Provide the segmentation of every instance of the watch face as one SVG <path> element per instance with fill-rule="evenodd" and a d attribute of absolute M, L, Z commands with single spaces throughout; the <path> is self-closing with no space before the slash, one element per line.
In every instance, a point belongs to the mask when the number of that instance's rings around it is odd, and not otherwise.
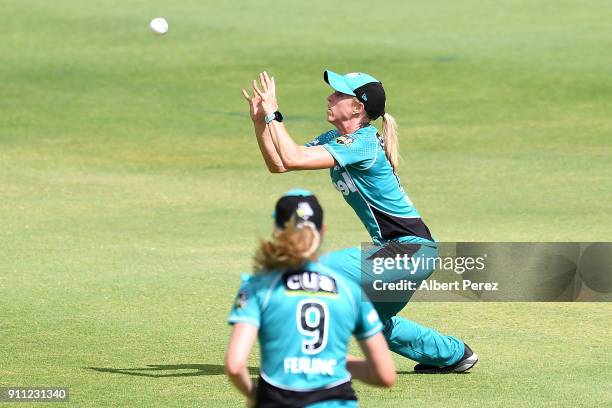
<path fill-rule="evenodd" d="M 268 114 L 264 116 L 264 119 L 266 123 L 269 123 L 276 119 L 276 114 Z"/>
<path fill-rule="evenodd" d="M 278 122 L 282 122 L 283 121 L 283 117 L 281 113 L 279 112 L 281 111 L 277 111 L 273 114 L 275 115 L 275 120 L 280 121 Z"/>

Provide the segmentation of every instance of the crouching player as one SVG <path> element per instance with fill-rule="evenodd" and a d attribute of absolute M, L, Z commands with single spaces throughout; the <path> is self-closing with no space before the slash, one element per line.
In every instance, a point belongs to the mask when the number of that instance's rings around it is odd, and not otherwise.
<path fill-rule="evenodd" d="M 310 408 L 357 407 L 357 400 L 351 384 L 351 376 L 372 385 L 390 387 L 395 383 L 396 372 L 385 339 L 381 333 L 382 325 L 370 301 L 362 300 L 360 287 L 356 283 L 344 278 L 316 261 L 318 251 L 324 231 L 323 211 L 314 195 L 304 190 L 292 190 L 278 200 L 275 210 L 275 227 L 272 240 L 263 241 L 255 256 L 255 274 L 242 283 L 228 321 L 233 325 L 225 362 L 226 371 L 231 381 L 249 400 L 250 405 L 258 407 L 306 407 Z M 247 368 L 247 359 L 257 336 L 261 350 L 260 375 L 257 386 L 252 383 Z M 347 355 L 348 342 L 353 334 L 356 338 L 366 358 L 360 359 Z"/>

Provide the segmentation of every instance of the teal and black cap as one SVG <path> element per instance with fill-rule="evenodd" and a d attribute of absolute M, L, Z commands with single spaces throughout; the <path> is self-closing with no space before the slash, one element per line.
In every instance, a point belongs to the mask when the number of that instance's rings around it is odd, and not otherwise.
<path fill-rule="evenodd" d="M 299 189 L 293 189 L 284 194 L 276 203 L 274 215 L 275 223 L 277 227 L 282 229 L 295 213 L 297 225 L 309 222 L 315 225 L 319 232 L 323 224 L 323 210 L 315 196 L 310 191 Z"/>
<path fill-rule="evenodd" d="M 386 98 L 384 89 L 381 82 L 375 78 L 367 74 L 359 72 L 341 75 L 329 70 L 324 70 L 324 80 L 335 90 L 339 92 L 357 97 L 364 105 L 366 113 L 371 120 L 374 120 L 385 114 L 385 104 Z"/>

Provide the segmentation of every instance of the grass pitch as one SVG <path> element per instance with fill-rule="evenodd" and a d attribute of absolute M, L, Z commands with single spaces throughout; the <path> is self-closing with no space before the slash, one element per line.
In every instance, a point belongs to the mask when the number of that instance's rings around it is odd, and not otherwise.
<path fill-rule="evenodd" d="M 328 129 L 324 116 L 328 89 L 321 79 L 323 69 L 370 72 L 386 84 L 389 111 L 401 125 L 401 180 L 431 229 L 439 240 L 542 241 L 609 241 L 611 229 L 612 84 L 610 47 L 612 8 L 606 1 L 513 1 L 502 3 L 471 0 L 432 4 L 394 1 L 373 5 L 350 2 L 254 3 L 185 1 L 181 2 L 103 0 L 96 2 L 23 0 L 0 5 L 5 20 L 0 28 L 0 346 L 0 386 L 69 386 L 74 406 L 242 406 L 221 371 L 228 330 L 225 320 L 242 271 L 248 271 L 257 236 L 269 234 L 271 207 L 279 194 L 297 185 L 317 192 L 325 208 L 329 232 L 326 249 L 342 248 L 368 239 L 365 230 L 331 185 L 325 171 L 279 175 L 265 173 L 240 92 L 262 68 L 275 74 L 281 106 L 289 131 L 302 142 Z M 612 401 L 610 327 L 612 308 L 609 304 L 414 303 L 402 315 L 468 340 L 482 360 L 468 376 L 411 376 L 412 362 L 395 358 L 400 374 L 396 388 L 385 391 L 356 385 L 363 406 L 604 406 Z M 159 38 L 148 32 L 148 21 L 163 15 L 170 23 L 169 35 Z"/>

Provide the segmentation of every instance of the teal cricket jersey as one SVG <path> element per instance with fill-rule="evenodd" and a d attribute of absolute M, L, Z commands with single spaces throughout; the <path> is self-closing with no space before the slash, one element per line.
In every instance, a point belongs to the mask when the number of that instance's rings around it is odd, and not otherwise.
<path fill-rule="evenodd" d="M 369 301 L 363 301 L 359 285 L 336 274 L 318 262 L 309 262 L 301 269 L 290 271 L 274 271 L 251 276 L 242 283 L 228 320 L 230 324 L 245 323 L 257 326 L 261 353 L 260 374 L 265 381 L 276 387 L 293 391 L 306 391 L 332 387 L 350 381 L 350 375 L 346 368 L 346 358 L 349 340 L 352 334 L 358 339 L 365 339 L 381 331 L 382 326 L 377 313 Z"/>
<path fill-rule="evenodd" d="M 356 213 L 370 234 L 374 242 L 380 243 L 395 239 L 418 242 L 433 241 L 432 236 L 406 193 L 385 154 L 382 139 L 373 125 L 366 125 L 350 135 L 341 135 L 334 129 L 318 136 L 305 146 L 322 145 L 334 158 L 337 163 L 330 171 L 332 183 Z"/>

